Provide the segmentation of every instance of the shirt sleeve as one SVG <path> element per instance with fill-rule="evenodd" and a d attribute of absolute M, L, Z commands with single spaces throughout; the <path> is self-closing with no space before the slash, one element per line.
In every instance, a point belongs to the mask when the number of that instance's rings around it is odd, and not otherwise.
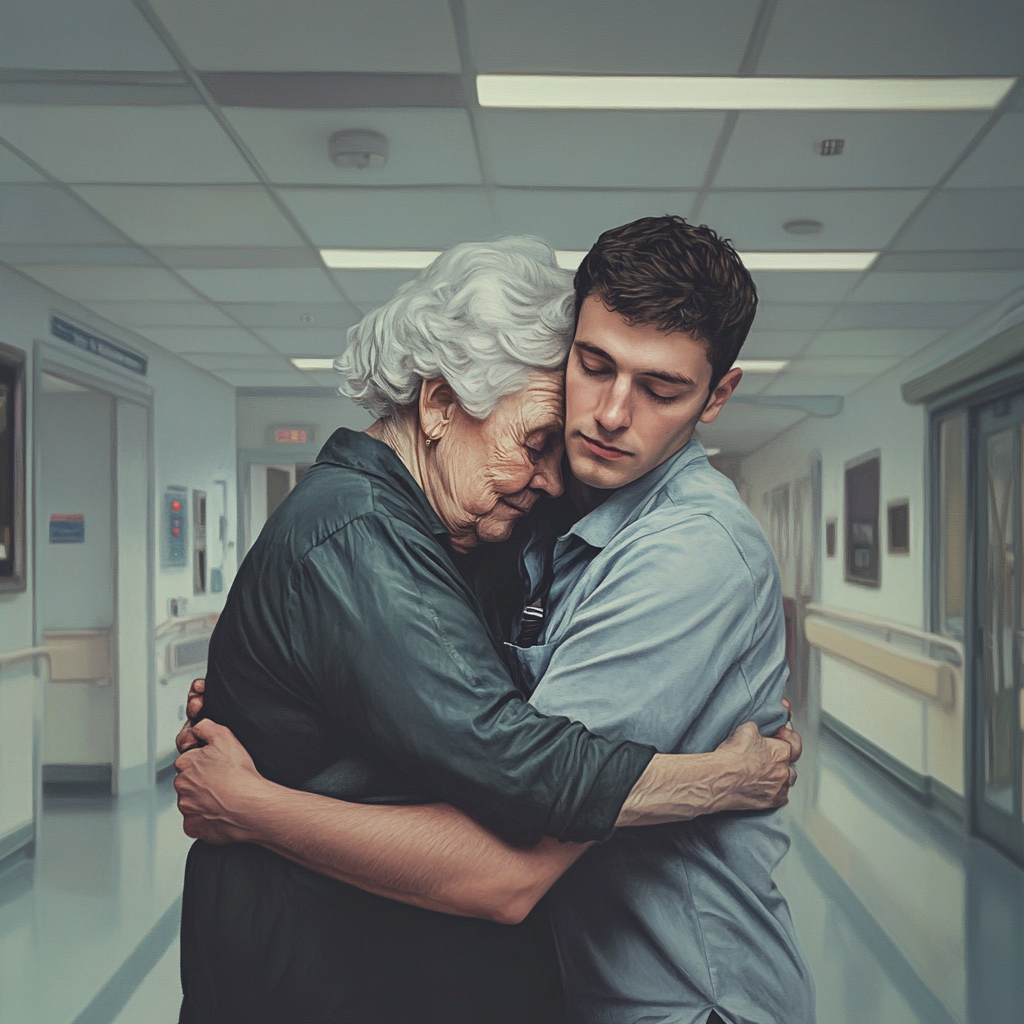
<path fill-rule="evenodd" d="M 568 634 L 554 648 L 530 701 L 547 714 L 565 714 L 610 737 L 642 739 L 664 752 L 695 752 L 711 749 L 747 718 L 753 702 L 749 689 L 732 674 L 729 686 L 722 683 L 749 646 L 756 628 L 755 589 L 749 569 L 728 533 L 709 516 L 694 516 L 680 523 L 674 513 L 645 516 L 641 527 L 615 540 L 622 552 L 574 612 Z M 708 706 L 713 700 L 714 721 L 722 724 L 714 741 L 707 740 Z M 701 720 L 701 737 L 692 729 Z"/>
<path fill-rule="evenodd" d="M 542 834 L 579 842 L 609 835 L 623 803 L 655 752 L 650 746 L 606 739 L 567 719 L 546 717 L 522 700 L 489 637 L 463 581 L 434 542 L 396 520 L 372 513 L 352 522 L 312 550 L 294 571 L 288 605 L 295 662 L 343 737 L 354 747 L 388 759 L 438 798 L 458 806 L 500 834 L 514 840 Z"/>

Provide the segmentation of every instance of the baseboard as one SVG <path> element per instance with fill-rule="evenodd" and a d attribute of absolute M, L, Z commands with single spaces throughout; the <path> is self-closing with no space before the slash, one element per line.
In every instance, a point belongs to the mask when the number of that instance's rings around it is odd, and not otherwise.
<path fill-rule="evenodd" d="M 927 804 L 937 804 L 957 818 L 962 820 L 965 812 L 965 798 L 933 777 L 922 774 L 906 765 L 826 711 L 821 711 L 821 725 L 895 779 Z"/>

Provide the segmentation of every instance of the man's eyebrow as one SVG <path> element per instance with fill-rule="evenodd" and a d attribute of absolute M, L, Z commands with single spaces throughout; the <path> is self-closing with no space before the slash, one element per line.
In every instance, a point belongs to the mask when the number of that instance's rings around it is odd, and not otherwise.
<path fill-rule="evenodd" d="M 670 384 L 688 387 L 696 386 L 695 381 L 685 375 L 669 373 L 663 370 L 639 370 L 637 376 L 652 377 Z M 580 348 L 611 363 L 616 362 L 609 354 L 599 347 L 588 342 L 577 340 L 573 343 Z"/>

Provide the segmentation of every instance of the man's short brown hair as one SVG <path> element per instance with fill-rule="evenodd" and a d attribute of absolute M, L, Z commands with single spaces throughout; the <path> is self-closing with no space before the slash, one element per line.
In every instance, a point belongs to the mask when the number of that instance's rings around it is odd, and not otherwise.
<path fill-rule="evenodd" d="M 592 293 L 633 325 L 649 324 L 667 332 L 684 332 L 705 344 L 712 369 L 711 391 L 734 364 L 756 313 L 757 295 L 753 280 L 730 243 L 705 225 L 693 226 L 680 216 L 646 217 L 604 232 L 579 266 L 574 280 L 577 321 L 584 300 Z"/>

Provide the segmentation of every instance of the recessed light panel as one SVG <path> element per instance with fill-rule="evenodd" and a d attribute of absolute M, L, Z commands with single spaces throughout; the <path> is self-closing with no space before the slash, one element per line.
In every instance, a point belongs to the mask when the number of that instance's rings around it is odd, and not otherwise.
<path fill-rule="evenodd" d="M 740 257 L 746 268 L 751 271 L 861 271 L 867 269 L 878 256 L 878 252 L 805 252 L 782 251 L 778 252 L 739 252 Z"/>
<path fill-rule="evenodd" d="M 440 251 L 428 250 L 379 250 L 357 249 L 321 249 L 320 254 L 326 266 L 332 269 L 424 269 L 440 255 Z"/>
<path fill-rule="evenodd" d="M 776 373 L 785 368 L 788 364 L 788 360 L 753 360 L 739 360 L 734 363 L 734 367 L 739 368 L 745 373 L 760 374 L 767 374 Z"/>
<path fill-rule="evenodd" d="M 309 371 L 310 370 L 333 370 L 334 366 L 334 358 L 320 358 L 296 357 L 289 360 L 296 369 Z"/>
<path fill-rule="evenodd" d="M 997 106 L 1017 80 L 1013 78 L 826 78 L 615 76 L 503 75 L 477 75 L 478 98 L 481 106 L 529 109 L 815 110 L 988 110 Z"/>

